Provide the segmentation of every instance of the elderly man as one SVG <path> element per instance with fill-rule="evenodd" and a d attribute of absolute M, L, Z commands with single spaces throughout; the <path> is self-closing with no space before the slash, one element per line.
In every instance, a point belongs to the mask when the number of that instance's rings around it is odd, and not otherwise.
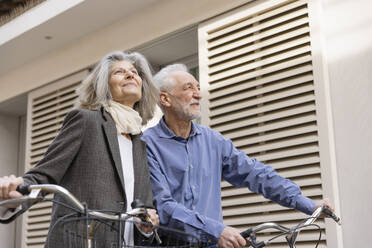
<path fill-rule="evenodd" d="M 155 203 L 160 219 L 161 224 L 186 231 L 197 236 L 204 242 L 216 244 L 220 247 L 240 247 L 246 245 L 246 240 L 241 237 L 238 230 L 223 224 L 222 215 L 220 182 L 222 178 L 237 187 L 248 187 L 251 191 L 259 193 L 281 205 L 299 210 L 307 214 L 311 214 L 316 206 L 314 201 L 302 195 L 299 187 L 293 182 L 278 175 L 273 168 L 247 156 L 243 151 L 236 149 L 230 140 L 224 137 L 219 133 L 207 127 L 195 124 L 191 121 L 200 116 L 200 89 L 198 81 L 189 73 L 184 65 L 174 64 L 164 68 L 153 77 L 155 84 L 159 90 L 159 104 L 163 112 L 164 116 L 156 126 L 145 131 L 142 138 L 146 143 Z"/>

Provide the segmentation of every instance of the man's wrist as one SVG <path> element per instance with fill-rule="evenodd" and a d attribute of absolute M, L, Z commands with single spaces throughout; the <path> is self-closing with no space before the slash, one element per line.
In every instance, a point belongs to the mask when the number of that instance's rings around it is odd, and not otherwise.
<path fill-rule="evenodd" d="M 316 206 L 316 202 L 313 200 L 309 198 L 302 195 L 299 195 L 296 200 L 296 206 L 295 208 L 300 211 L 306 214 L 310 215 L 313 213 L 314 209 Z"/>

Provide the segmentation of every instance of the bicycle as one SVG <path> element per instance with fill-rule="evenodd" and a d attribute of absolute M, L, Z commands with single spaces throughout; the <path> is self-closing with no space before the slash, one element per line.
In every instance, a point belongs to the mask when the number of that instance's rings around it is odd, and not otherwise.
<path fill-rule="evenodd" d="M 116 240 L 110 240 L 110 247 L 155 247 L 159 246 L 164 247 L 202 247 L 211 244 L 204 244 L 195 236 L 173 229 L 160 226 L 156 226 L 146 222 L 146 210 L 140 202 L 136 201 L 132 205 L 132 210 L 126 213 L 107 211 L 93 211 L 88 209 L 87 205 L 82 203 L 72 195 L 69 191 L 62 187 L 55 185 L 46 184 L 42 185 L 21 185 L 16 189 L 24 195 L 22 198 L 8 200 L 0 202 L 0 206 L 5 206 L 8 204 L 27 204 L 29 206 L 16 214 L 5 220 L 0 220 L 0 223 L 8 223 L 14 220 L 21 214 L 28 210 L 31 205 L 44 201 L 52 201 L 60 205 L 65 203 L 56 202 L 51 198 L 46 198 L 47 193 L 61 194 L 66 201 L 69 202 L 69 207 L 74 213 L 59 218 L 56 224 L 62 224 L 64 227 L 64 239 L 65 247 L 70 248 L 92 248 L 99 247 L 99 240 L 95 239 L 95 234 L 98 230 L 99 224 L 108 225 L 114 222 L 118 222 L 118 228 L 112 230 L 116 234 Z M 274 240 L 284 235 L 290 248 L 295 248 L 296 239 L 300 230 L 309 226 L 316 226 L 320 229 L 314 222 L 319 218 L 322 213 L 332 218 L 340 225 L 340 219 L 325 206 L 321 206 L 309 217 L 292 228 L 287 227 L 271 222 L 264 223 L 248 229 L 242 232 L 241 235 L 249 240 L 252 248 L 259 248 L 267 246 Z M 134 246 L 126 245 L 123 236 L 123 226 L 127 221 L 144 225 L 150 225 L 154 230 L 154 237 L 156 240 L 156 245 L 152 244 L 140 246 Z M 278 230 L 282 233 L 268 240 L 257 242 L 256 238 L 256 234 L 262 231 L 270 228 Z M 173 238 L 168 243 L 164 243 L 159 239 L 158 231 Z M 80 224 L 84 227 L 77 231 L 73 231 L 73 227 Z M 128 219 L 134 217 L 139 217 L 142 221 L 132 221 Z M 318 247 L 321 237 L 320 235 L 318 241 L 315 247 Z M 52 227 L 48 235 L 52 232 L 54 227 Z"/>
<path fill-rule="evenodd" d="M 317 248 L 320 242 L 321 238 L 321 230 L 319 226 L 313 223 L 321 216 L 322 212 L 326 216 L 331 218 L 337 223 L 341 226 L 341 221 L 339 217 L 332 212 L 327 206 L 324 205 L 319 207 L 315 210 L 311 216 L 305 219 L 297 225 L 291 228 L 283 226 L 273 222 L 267 222 L 247 229 L 240 234 L 244 237 L 248 239 L 251 243 L 251 247 L 255 248 L 259 248 L 264 247 L 268 245 L 278 238 L 285 235 L 285 238 L 290 248 L 295 248 L 296 239 L 300 231 L 305 228 L 311 226 L 316 226 L 319 230 L 319 237 L 317 242 L 314 248 Z M 267 240 L 258 242 L 256 239 L 256 234 L 262 231 L 269 229 L 275 229 L 281 232 L 281 233 Z"/>
<path fill-rule="evenodd" d="M 134 247 L 199 247 L 203 246 L 199 239 L 193 235 L 189 234 L 173 229 L 157 225 L 153 225 L 147 215 L 147 210 L 141 202 L 136 199 L 132 204 L 133 209 L 128 212 L 124 213 L 116 211 L 102 210 L 90 210 L 87 205 L 81 202 L 66 189 L 58 185 L 46 184 L 38 185 L 19 185 L 16 190 L 25 195 L 20 198 L 7 200 L 0 202 L 0 206 L 9 206 L 9 204 L 22 204 L 26 207 L 7 219 L 0 220 L 2 224 L 10 223 L 27 210 L 33 205 L 39 202 L 51 201 L 57 204 L 61 204 L 71 210 L 71 213 L 65 215 L 58 218 L 54 226 L 51 226 L 46 240 L 46 247 L 49 247 L 49 237 L 58 224 L 63 226 L 63 237 L 64 247 L 69 248 L 86 248 L 109 247 L 115 248 Z M 147 234 L 142 232 L 138 229 L 144 236 L 144 242 L 139 246 L 126 244 L 124 237 L 124 229 L 125 223 L 132 223 L 136 225 L 148 226 L 152 228 L 152 235 Z M 100 227 L 107 228 L 114 234 L 115 238 L 106 240 L 99 239 L 95 236 L 100 231 Z M 46 197 L 49 193 L 60 194 L 67 203 L 58 202 L 51 198 Z M 159 233 L 164 236 L 171 236 L 172 238 L 166 243 L 160 239 Z"/>

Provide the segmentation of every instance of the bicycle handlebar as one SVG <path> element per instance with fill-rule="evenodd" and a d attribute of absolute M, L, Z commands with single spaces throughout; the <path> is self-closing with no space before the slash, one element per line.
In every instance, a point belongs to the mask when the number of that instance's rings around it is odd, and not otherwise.
<path fill-rule="evenodd" d="M 333 219 L 337 224 L 341 225 L 341 221 L 340 217 L 339 217 L 327 207 L 325 207 L 324 209 L 323 207 L 323 211 L 322 209 L 323 213 L 324 213 Z"/>
<path fill-rule="evenodd" d="M 271 240 L 256 242 L 256 233 L 268 229 L 275 229 L 282 232 L 284 234 L 288 234 L 286 238 L 289 244 L 294 243 L 300 228 L 313 224 L 322 213 L 330 217 L 341 226 L 340 218 L 333 213 L 327 206 L 323 205 L 316 209 L 310 217 L 305 222 L 300 224 L 293 228 L 290 228 L 271 222 L 264 223 L 248 229 L 240 233 L 243 238 L 250 238 L 252 247 L 257 248 L 263 247 L 269 244 Z M 44 199 L 40 193 L 56 193 L 62 196 L 62 198 L 68 202 L 74 208 L 81 213 L 86 213 L 86 207 L 66 189 L 60 186 L 51 184 L 29 185 L 22 184 L 17 187 L 17 191 L 24 195 L 28 195 L 21 198 L 8 200 L 6 201 L 0 202 L 0 206 L 12 203 L 20 204 L 28 200 L 33 202 Z M 89 211 L 88 214 L 94 217 L 117 221 L 124 220 L 134 216 L 146 215 L 146 209 L 143 203 L 139 201 L 132 202 L 132 210 L 126 213 L 121 213 L 116 215 L 104 213 L 96 211 Z M 6 220 L 2 223 L 8 223 L 10 220 Z"/>
<path fill-rule="evenodd" d="M 270 229 L 270 228 L 285 232 L 289 231 L 289 228 L 283 226 L 276 223 L 271 222 L 267 222 L 256 226 L 252 228 L 248 228 L 248 229 L 240 233 L 242 237 L 246 238 L 250 237 L 250 236 L 252 233 L 256 233 L 266 229 Z"/>
<path fill-rule="evenodd" d="M 250 238 L 252 247 L 256 248 L 260 248 L 265 246 L 269 244 L 271 240 L 256 242 L 255 238 L 257 233 L 263 230 L 270 229 L 276 229 L 282 232 L 283 234 L 288 233 L 286 238 L 289 243 L 294 243 L 300 228 L 313 224 L 319 216 L 323 213 L 328 216 L 332 218 L 335 222 L 341 225 L 340 218 L 334 213 L 326 206 L 322 205 L 316 209 L 313 213 L 305 222 L 298 225 L 294 228 L 290 228 L 271 222 L 264 223 L 248 229 L 240 233 L 243 238 Z"/>
<path fill-rule="evenodd" d="M 17 187 L 17 191 L 24 195 L 28 195 L 29 199 L 37 199 L 41 193 L 56 193 L 60 195 L 67 201 L 71 204 L 71 206 L 75 208 L 83 214 L 86 210 L 83 204 L 73 195 L 66 189 L 60 186 L 51 184 L 47 184 L 31 185 L 22 184 Z M 126 213 L 122 213 L 119 215 L 115 215 L 94 211 L 89 211 L 89 215 L 94 217 L 103 218 L 109 220 L 124 220 L 134 216 L 141 215 L 146 215 L 146 209 L 143 203 L 135 202 L 133 205 L 133 209 Z M 10 200 L 6 201 L 3 202 L 8 204 Z M 17 201 L 13 198 L 13 202 Z"/>

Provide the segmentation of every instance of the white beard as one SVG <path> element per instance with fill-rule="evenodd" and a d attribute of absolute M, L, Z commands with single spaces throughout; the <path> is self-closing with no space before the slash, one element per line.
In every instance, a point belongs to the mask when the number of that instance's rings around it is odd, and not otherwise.
<path fill-rule="evenodd" d="M 189 103 L 188 103 L 184 105 L 175 97 L 173 98 L 176 100 L 177 104 L 174 108 L 175 111 L 179 117 L 183 120 L 191 121 L 192 120 L 199 118 L 201 114 L 200 109 L 200 104 L 198 111 L 195 113 L 192 112 L 190 108 L 191 108 L 191 105 L 197 102 L 198 103 L 200 102 L 192 99 Z"/>

